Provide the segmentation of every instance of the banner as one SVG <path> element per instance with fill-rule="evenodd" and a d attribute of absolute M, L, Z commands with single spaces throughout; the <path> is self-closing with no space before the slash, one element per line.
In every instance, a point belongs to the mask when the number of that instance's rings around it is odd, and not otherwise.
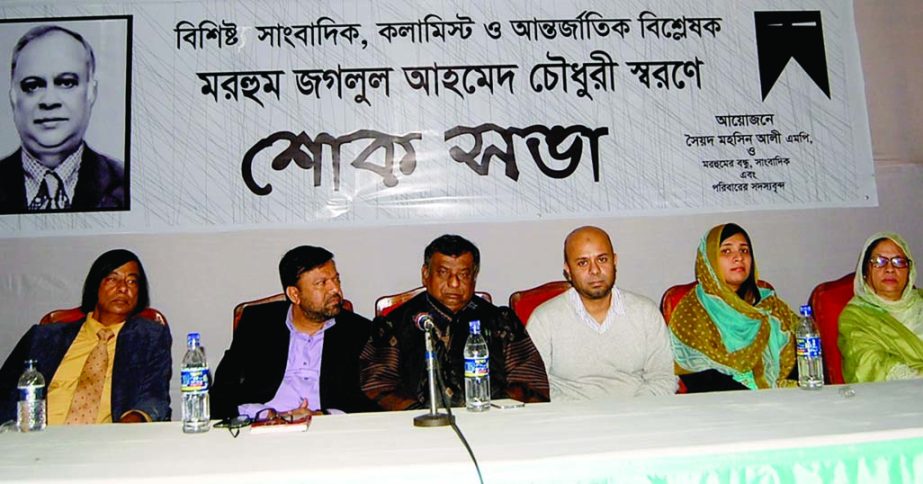
<path fill-rule="evenodd" d="M 0 52 L 12 56 L 1 63 L 0 90 L 9 91 L 11 100 L 0 112 L 0 234 L 133 232 L 343 224 L 398 224 L 448 220 L 525 219 L 877 205 L 862 74 L 851 2 L 695 0 L 677 1 L 404 1 L 130 2 L 72 5 L 47 2 L 0 8 Z"/>

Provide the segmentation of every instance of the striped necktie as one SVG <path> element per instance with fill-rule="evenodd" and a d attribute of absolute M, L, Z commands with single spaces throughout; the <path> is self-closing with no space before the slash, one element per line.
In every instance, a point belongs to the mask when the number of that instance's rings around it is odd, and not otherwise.
<path fill-rule="evenodd" d="M 70 201 L 64 188 L 63 182 L 57 173 L 51 170 L 47 170 L 43 178 L 38 192 L 30 204 L 29 210 L 40 210 L 63 209 L 70 208 Z"/>
<path fill-rule="evenodd" d="M 71 404 L 69 411 L 65 420 L 65 424 L 89 424 L 96 423 L 100 401 L 108 367 L 108 341 L 114 336 L 113 331 L 107 328 L 102 328 L 97 332 L 98 342 L 88 356 L 79 379 Z"/>

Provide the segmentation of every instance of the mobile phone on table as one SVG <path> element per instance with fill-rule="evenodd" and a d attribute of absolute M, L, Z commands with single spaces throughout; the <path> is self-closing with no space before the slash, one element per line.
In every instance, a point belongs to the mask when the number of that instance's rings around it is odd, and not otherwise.
<path fill-rule="evenodd" d="M 525 403 L 514 399 L 504 398 L 502 399 L 495 399 L 491 401 L 491 407 L 502 409 L 520 408 L 524 406 Z"/>

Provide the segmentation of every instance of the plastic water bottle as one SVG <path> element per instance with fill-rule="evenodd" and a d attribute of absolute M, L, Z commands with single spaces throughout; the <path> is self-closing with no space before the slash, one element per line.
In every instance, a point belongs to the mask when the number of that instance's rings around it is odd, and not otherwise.
<path fill-rule="evenodd" d="M 490 407 L 489 356 L 488 347 L 480 331 L 480 320 L 474 320 L 469 323 L 470 332 L 463 350 L 463 354 L 465 362 L 465 388 L 466 406 L 468 411 L 477 412 L 487 411 Z"/>
<path fill-rule="evenodd" d="M 209 382 L 209 374 L 204 350 L 200 343 L 200 335 L 194 332 L 187 335 L 187 350 L 184 356 L 181 369 L 182 417 L 183 431 L 187 433 L 198 433 L 208 431 L 210 415 L 208 394 Z"/>
<path fill-rule="evenodd" d="M 46 401 L 46 390 L 45 381 L 42 375 L 36 368 L 37 360 L 30 359 L 25 361 L 25 370 L 19 379 L 17 385 L 19 397 L 17 404 L 16 425 L 20 432 L 42 431 L 47 425 Z"/>
<path fill-rule="evenodd" d="M 812 309 L 810 305 L 803 305 L 800 309 L 800 320 L 796 332 L 796 348 L 799 379 L 799 386 L 804 389 L 820 389 L 824 384 L 821 339 L 812 315 Z"/>

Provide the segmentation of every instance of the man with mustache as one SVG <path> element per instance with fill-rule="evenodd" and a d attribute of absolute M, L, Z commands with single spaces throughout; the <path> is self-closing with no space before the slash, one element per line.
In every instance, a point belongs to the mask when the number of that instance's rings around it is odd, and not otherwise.
<path fill-rule="evenodd" d="M 508 307 L 497 307 L 474 293 L 480 262 L 480 252 L 474 244 L 461 236 L 446 234 L 432 241 L 425 249 L 421 275 L 425 291 L 399 306 L 386 316 L 375 319 L 371 337 L 362 354 L 362 389 L 385 410 L 401 410 L 426 407 L 428 400 L 428 379 L 424 356 L 425 351 L 424 334 L 413 321 L 418 315 L 425 314 L 432 318 L 434 326 L 434 351 L 438 366 L 437 380 L 444 384 L 444 400 L 451 406 L 465 406 L 463 349 L 469 334 L 469 323 L 474 320 L 480 321 L 481 332 L 489 348 L 489 380 L 492 399 L 511 398 L 525 402 L 542 402 L 548 400 L 548 384 L 541 359 L 521 322 Z"/>
<path fill-rule="evenodd" d="M 331 252 L 319 247 L 299 246 L 287 252 L 279 263 L 279 273 L 287 301 L 250 306 L 244 311 L 230 345 L 216 370 L 214 384 L 210 392 L 212 417 L 222 419 L 245 415 L 250 417 L 271 416 L 277 413 L 310 410 L 313 414 L 372 411 L 376 408 L 359 389 L 359 354 L 369 336 L 370 321 L 342 308 L 343 298 L 339 275 Z"/>
<path fill-rule="evenodd" d="M 564 248 L 564 273 L 573 288 L 539 306 L 530 316 L 527 328 L 543 359 L 549 379 L 552 400 L 576 400 L 616 396 L 667 395 L 675 392 L 678 382 L 673 370 L 673 357 L 667 328 L 657 306 L 649 299 L 615 287 L 617 258 L 607 233 L 598 227 L 586 226 L 572 231 L 566 238 Z"/>
<path fill-rule="evenodd" d="M 78 33 L 56 25 L 41 25 L 30 30 L 20 38 L 13 50 L 10 89 L 9 95 L 15 124 L 21 140 L 21 148 L 0 162 L 0 214 L 66 211 L 123 210 L 126 205 L 125 194 L 124 163 L 95 152 L 83 141 L 97 95 L 95 55 L 89 43 Z"/>

